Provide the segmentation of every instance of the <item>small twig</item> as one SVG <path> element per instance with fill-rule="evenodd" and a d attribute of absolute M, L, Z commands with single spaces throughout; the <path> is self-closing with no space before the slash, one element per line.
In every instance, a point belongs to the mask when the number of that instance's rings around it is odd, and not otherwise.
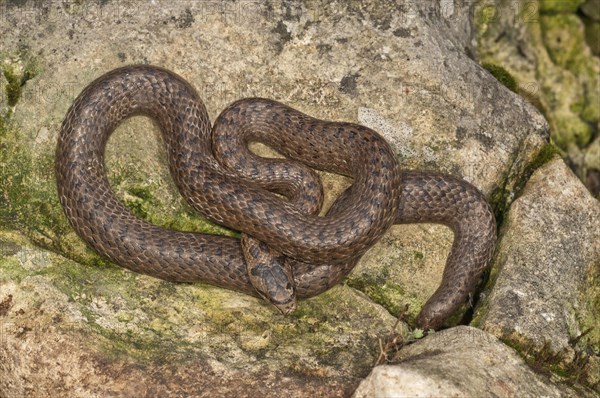
<path fill-rule="evenodd" d="M 387 354 L 391 351 L 398 352 L 404 345 L 404 339 L 402 335 L 397 333 L 396 330 L 398 326 L 405 316 L 409 308 L 408 304 L 401 309 L 391 330 L 388 336 L 387 335 L 385 346 L 381 338 L 378 339 L 379 343 L 380 353 L 375 365 L 380 365 L 384 363 L 391 362 Z"/>

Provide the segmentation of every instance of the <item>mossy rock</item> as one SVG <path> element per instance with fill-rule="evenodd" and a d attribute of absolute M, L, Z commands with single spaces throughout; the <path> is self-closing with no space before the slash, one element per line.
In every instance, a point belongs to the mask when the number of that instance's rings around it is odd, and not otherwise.
<path fill-rule="evenodd" d="M 566 149 L 570 143 L 574 143 L 581 148 L 586 146 L 591 140 L 593 131 L 591 125 L 587 123 L 575 114 L 567 112 L 563 110 L 557 110 L 554 115 L 554 125 L 555 129 L 553 138 L 555 143 L 561 148 Z"/>
<path fill-rule="evenodd" d="M 531 164 L 531 169 L 532 171 L 542 166 L 552 160 L 556 156 L 560 156 L 560 150 L 553 144 L 549 143 L 541 149 L 536 157 Z"/>
<path fill-rule="evenodd" d="M 573 72 L 588 72 L 590 68 L 589 61 L 585 55 L 585 42 L 583 34 L 582 23 L 579 17 L 575 15 L 561 15 L 540 16 L 540 20 L 543 38 L 545 47 L 554 63 Z"/>
<path fill-rule="evenodd" d="M 557 145 L 564 149 L 572 142 L 581 148 L 585 147 L 590 141 L 593 136 L 593 126 L 597 124 L 600 119 L 600 94 L 597 89 L 598 85 L 597 62 L 590 56 L 585 40 L 582 22 L 578 16 L 566 14 L 540 16 L 540 20 L 543 43 L 553 63 L 564 70 L 561 75 L 548 82 L 548 86 L 544 88 L 544 93 L 551 108 L 548 115 L 553 129 L 553 136 Z M 565 91 L 572 93 L 564 96 L 564 91 L 552 88 L 549 84 L 565 86 Z"/>
<path fill-rule="evenodd" d="M 22 88 L 24 87 L 28 80 L 32 79 L 39 71 L 35 63 L 34 62 L 30 62 L 25 65 L 21 71 L 18 71 L 14 66 L 9 63 L 5 63 L 1 68 L 3 73 L 2 73 L 7 82 L 5 89 L 5 93 L 8 105 L 13 108 L 18 102 L 22 94 Z"/>
<path fill-rule="evenodd" d="M 539 10 L 540 14 L 545 14 L 568 13 L 575 13 L 582 4 L 586 2 L 586 0 L 539 0 Z"/>
<path fill-rule="evenodd" d="M 483 63 L 482 67 L 489 71 L 493 76 L 505 86 L 512 91 L 516 93 L 518 89 L 518 85 L 516 79 L 504 68 L 502 66 L 490 63 Z"/>

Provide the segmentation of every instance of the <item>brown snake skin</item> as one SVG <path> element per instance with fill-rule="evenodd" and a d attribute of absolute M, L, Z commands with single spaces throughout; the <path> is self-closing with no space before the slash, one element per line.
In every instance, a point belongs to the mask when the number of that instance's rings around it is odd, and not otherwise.
<path fill-rule="evenodd" d="M 195 209 L 210 220 L 242 232 L 291 258 L 297 298 L 316 296 L 338 283 L 350 272 L 362 254 L 371 247 L 392 224 L 432 222 L 448 225 L 456 234 L 440 286 L 421 311 L 416 324 L 423 328 L 437 328 L 466 300 L 477 284 L 491 257 L 495 246 L 496 226 L 491 208 L 478 190 L 463 180 L 433 172 L 401 171 L 393 152 L 383 138 L 368 128 L 354 124 L 320 121 L 274 101 L 256 98 L 234 102 L 219 117 L 212 129 L 205 107 L 194 89 L 178 75 L 158 67 L 135 65 L 114 70 L 96 80 L 83 90 L 69 110 L 63 123 L 56 150 L 56 173 L 59 198 L 69 221 L 81 238 L 102 255 L 128 269 L 172 281 L 200 281 L 254 295 L 258 295 L 249 279 L 239 239 L 228 237 L 168 230 L 136 218 L 114 195 L 107 180 L 104 163 L 105 146 L 111 133 L 127 117 L 139 114 L 151 117 L 161 129 L 172 175 L 181 193 Z M 305 195 L 300 191 L 305 185 L 315 189 L 317 193 L 304 199 L 311 201 L 321 188 L 300 180 L 310 174 L 298 161 L 311 167 L 353 177 L 353 185 L 339 198 L 324 218 L 295 207 Z M 288 167 L 280 160 L 263 160 L 245 148 L 249 141 L 263 142 L 297 163 Z M 215 158 L 214 152 L 231 159 L 241 153 L 234 166 L 226 170 Z M 282 194 L 293 192 L 289 202 L 267 189 Z M 259 185 L 246 181 L 250 176 L 264 179 Z M 247 177 L 236 176 L 231 169 L 246 171 Z"/>

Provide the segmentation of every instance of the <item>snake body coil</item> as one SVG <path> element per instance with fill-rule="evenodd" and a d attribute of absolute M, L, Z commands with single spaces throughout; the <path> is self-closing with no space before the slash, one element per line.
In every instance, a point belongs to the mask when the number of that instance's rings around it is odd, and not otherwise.
<path fill-rule="evenodd" d="M 63 122 L 56 153 L 56 174 L 60 201 L 71 224 L 82 239 L 103 256 L 134 271 L 173 281 L 201 281 L 250 294 L 257 295 L 248 277 L 239 239 L 226 237 L 168 230 L 138 219 L 116 198 L 109 185 L 104 166 L 104 151 L 109 136 L 124 118 L 138 114 L 150 116 L 160 127 L 168 155 L 170 171 L 181 193 L 195 209 L 210 220 L 242 232 L 291 258 L 297 297 L 313 297 L 340 282 L 352 269 L 360 257 L 394 223 L 435 222 L 450 226 L 455 231 L 455 239 L 440 286 L 424 307 L 417 321 L 420 327 L 436 328 L 464 302 L 477 283 L 493 252 L 495 241 L 495 222 L 490 207 L 477 189 L 458 178 L 430 172 L 401 172 L 390 146 L 375 132 L 360 125 L 320 121 L 274 101 L 255 98 L 235 102 L 222 112 L 212 129 L 205 107 L 193 88 L 179 76 L 158 67 L 138 65 L 114 70 L 94 81 L 76 99 Z M 285 177 L 306 175 L 301 165 L 293 171 L 280 160 L 261 160 L 244 147 L 250 141 L 261 141 L 289 158 L 312 167 L 353 177 L 355 183 L 333 206 L 325 218 L 307 214 L 295 206 L 296 200 L 287 201 L 271 191 L 284 194 L 306 184 L 301 181 L 284 182 Z M 219 157 L 238 158 L 234 166 L 225 169 L 215 157 L 213 148 L 220 146 Z M 267 181 L 258 186 L 247 180 L 261 175 Z M 248 176 L 236 176 L 231 169 L 245 170 Z"/>

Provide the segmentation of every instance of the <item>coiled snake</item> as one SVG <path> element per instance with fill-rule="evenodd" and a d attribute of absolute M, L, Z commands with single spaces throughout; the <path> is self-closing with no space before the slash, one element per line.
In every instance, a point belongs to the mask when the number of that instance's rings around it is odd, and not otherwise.
<path fill-rule="evenodd" d="M 446 224 L 454 230 L 455 237 L 440 286 L 421 311 L 416 323 L 422 328 L 436 328 L 464 302 L 477 284 L 494 251 L 496 232 L 494 216 L 484 197 L 475 187 L 460 179 L 434 172 L 402 171 L 389 145 L 376 132 L 359 125 L 318 120 L 272 100 L 253 98 L 237 101 L 222 112 L 212 129 L 205 107 L 195 90 L 183 79 L 171 72 L 154 66 L 136 65 L 116 69 L 97 79 L 84 89 L 70 108 L 62 125 L 56 152 L 56 175 L 60 201 L 69 221 L 81 238 L 103 256 L 128 269 L 172 281 L 200 281 L 254 295 L 259 294 L 254 286 L 275 281 L 276 288 L 268 287 L 260 295 L 277 304 L 279 287 L 300 298 L 313 297 L 340 282 L 353 268 L 359 259 L 392 224 L 428 222 Z M 194 209 L 212 221 L 242 232 L 246 246 L 244 250 L 236 238 L 170 230 L 153 225 L 134 216 L 114 195 L 107 180 L 104 163 L 104 150 L 109 137 L 123 119 L 136 114 L 150 116 L 161 129 L 172 175 L 180 191 Z M 320 182 L 310 167 L 353 177 L 353 184 L 334 204 L 326 216 L 318 216 L 322 194 Z M 246 148 L 249 141 L 263 142 L 292 160 L 259 158 Z M 245 256 L 260 262 L 247 269 Z M 261 262 L 265 257 L 276 263 L 274 269 Z"/>

